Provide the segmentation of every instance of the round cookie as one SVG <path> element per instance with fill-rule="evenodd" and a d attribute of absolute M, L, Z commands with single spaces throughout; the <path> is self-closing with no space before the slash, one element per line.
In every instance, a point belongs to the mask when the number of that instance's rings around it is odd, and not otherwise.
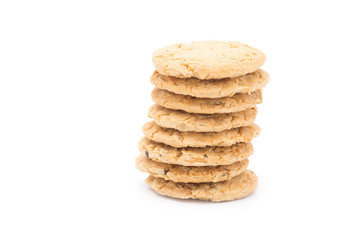
<path fill-rule="evenodd" d="M 199 167 L 189 166 L 185 166 L 170 164 L 155 162 L 143 155 L 140 155 L 136 160 L 136 166 L 138 170 L 148 173 L 152 176 L 162 178 L 166 180 L 170 180 L 174 182 L 190 182 L 194 183 L 205 182 L 214 182 L 227 181 L 245 171 L 249 163 L 248 159 L 241 161 L 236 162 L 230 165 L 208 166 Z"/>
<path fill-rule="evenodd" d="M 182 131 L 207 132 L 220 132 L 226 130 L 243 126 L 247 126 L 254 122 L 257 114 L 257 110 L 256 107 L 254 108 L 247 109 L 243 111 L 231 113 L 209 114 L 202 114 L 188 113 L 183 111 L 177 110 L 168 109 L 155 104 L 149 109 L 149 117 L 154 119 L 155 123 L 160 126 L 167 128 L 173 128 Z"/>
<path fill-rule="evenodd" d="M 143 137 L 140 141 L 138 145 L 140 152 L 146 156 L 154 161 L 159 162 L 187 166 L 204 166 L 227 165 L 243 160 L 247 158 L 252 155 L 254 151 L 251 143 L 238 143 L 231 146 L 223 147 L 219 147 L 215 146 L 211 147 L 196 148 L 192 147 L 180 148 L 176 148 L 160 143 L 155 142 Z"/>
<path fill-rule="evenodd" d="M 210 80 L 206 81 L 195 78 L 177 78 L 175 77 L 162 75 L 155 71 L 151 77 L 151 83 L 155 85 L 157 88 L 166 90 L 177 94 L 188 95 L 195 97 L 202 98 L 217 98 L 229 96 L 232 96 L 237 93 L 249 93 L 262 88 L 268 83 L 269 79 L 269 74 L 260 69 L 256 71 L 242 76 L 231 78 Z"/>
<path fill-rule="evenodd" d="M 237 77 L 255 71 L 261 67 L 265 61 L 266 58 L 263 52 L 257 49 L 242 43 L 236 42 L 208 41 L 203 41 L 201 42 L 196 42 L 170 45 L 164 48 L 157 50 L 153 55 L 153 62 L 157 71 L 163 75 L 172 76 L 182 78 L 189 78 L 194 77 L 200 79 L 215 79 Z"/>
<path fill-rule="evenodd" d="M 143 127 L 143 131 L 146 137 L 151 140 L 169 145 L 176 148 L 187 147 L 191 146 L 192 147 L 220 146 L 230 146 L 239 142 L 249 142 L 260 134 L 260 127 L 255 124 L 252 124 L 248 126 L 236 128 L 220 132 L 211 132 L 207 133 L 199 132 L 181 132 L 177 130 L 169 128 L 163 128 L 157 125 L 153 122 L 147 122 Z"/>
<path fill-rule="evenodd" d="M 166 180 L 162 178 L 157 178 L 150 175 L 146 180 L 150 187 L 159 194 L 175 198 L 186 199 L 190 199 L 209 200 L 214 202 L 227 201 L 238 199 L 242 198 L 252 193 L 256 188 L 258 183 L 258 179 L 256 175 L 250 170 L 246 170 L 241 174 L 234 177 L 228 181 L 219 182 L 213 183 L 182 183 L 170 181 Z"/>
<path fill-rule="evenodd" d="M 176 110 L 182 110 L 191 113 L 213 114 L 218 113 L 224 113 L 237 112 L 245 110 L 254 107 L 262 102 L 262 92 L 260 89 L 250 93 L 238 93 L 233 96 L 229 97 L 215 98 L 196 98 L 186 95 L 181 95 L 170 92 L 166 90 L 156 88 L 152 91 L 151 95 L 154 102 L 163 107 Z"/>

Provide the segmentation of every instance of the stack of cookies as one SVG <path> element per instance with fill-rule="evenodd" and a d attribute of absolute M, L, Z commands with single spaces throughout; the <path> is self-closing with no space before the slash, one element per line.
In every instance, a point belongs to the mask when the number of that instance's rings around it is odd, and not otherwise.
<path fill-rule="evenodd" d="M 150 173 L 147 182 L 153 190 L 160 194 L 176 198 L 187 199 L 197 199 L 215 201 L 225 201 L 237 199 L 247 196 L 255 190 L 258 180 L 256 175 L 251 171 L 246 169 L 249 163 L 248 157 L 253 154 L 252 139 L 260 134 L 260 128 L 254 123 L 257 113 L 256 105 L 262 102 L 262 89 L 267 83 L 269 79 L 269 74 L 260 69 L 265 60 L 265 55 L 260 51 L 243 43 L 233 42 L 207 41 L 171 45 L 157 51 L 153 54 L 153 60 L 156 70 L 151 77 L 151 82 L 156 86 L 152 93 L 152 98 L 156 104 L 149 109 L 149 116 L 154 120 L 143 125 L 144 138 L 138 143 L 141 154 L 136 160 L 136 165 L 139 170 Z"/>

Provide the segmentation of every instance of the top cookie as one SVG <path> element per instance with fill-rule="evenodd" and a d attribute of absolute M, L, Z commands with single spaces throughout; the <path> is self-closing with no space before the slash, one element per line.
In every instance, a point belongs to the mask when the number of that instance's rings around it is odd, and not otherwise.
<path fill-rule="evenodd" d="M 255 71 L 261 67 L 265 61 L 266 58 L 263 52 L 259 50 L 242 43 L 236 42 L 208 41 L 201 42 L 196 42 L 170 45 L 157 51 L 153 55 L 153 62 L 157 70 L 160 74 L 182 78 L 189 78 L 194 77 L 200 79 L 211 79 L 230 78 L 240 76 Z"/>

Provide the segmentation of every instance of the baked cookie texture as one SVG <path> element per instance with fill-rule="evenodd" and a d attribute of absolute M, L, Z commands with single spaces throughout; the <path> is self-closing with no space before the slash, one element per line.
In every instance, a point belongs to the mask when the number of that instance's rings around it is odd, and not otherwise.
<path fill-rule="evenodd" d="M 140 152 L 154 161 L 164 163 L 180 165 L 185 166 L 207 166 L 228 165 L 245 159 L 252 155 L 254 151 L 251 143 L 238 143 L 230 146 L 224 147 L 215 146 L 198 148 L 194 147 L 176 148 L 172 147 L 168 145 L 156 142 L 143 137 L 138 144 Z"/>
<path fill-rule="evenodd" d="M 207 166 L 199 167 L 189 166 L 185 166 L 163 163 L 153 161 L 144 155 L 140 155 L 136 160 L 136 167 L 141 171 L 146 172 L 155 177 L 162 178 L 166 180 L 170 180 L 174 182 L 189 182 L 193 183 L 206 182 L 214 182 L 227 181 L 245 171 L 249 163 L 248 159 L 242 160 L 229 165 Z"/>
<path fill-rule="evenodd" d="M 158 178 L 150 175 L 147 179 L 147 182 L 153 190 L 162 195 L 183 199 L 192 199 L 207 200 L 215 202 L 233 200 L 237 199 L 242 198 L 252 193 L 256 188 L 258 184 L 258 179 L 256 175 L 250 170 L 246 170 L 241 174 L 232 178 L 228 181 L 219 182 L 213 183 L 180 183 L 166 180 L 162 178 Z"/>
<path fill-rule="evenodd" d="M 257 49 L 242 43 L 236 42 L 204 41 L 170 45 L 157 51 L 153 55 L 153 62 L 156 69 L 150 78 L 151 82 L 155 87 L 151 94 L 152 100 L 156 103 L 149 108 L 148 117 L 154 119 L 143 126 L 144 136 L 138 144 L 140 155 L 136 159 L 135 164 L 137 169 L 148 174 L 147 182 L 152 189 L 159 194 L 175 198 L 207 200 L 215 202 L 235 200 L 249 195 L 256 189 L 258 182 L 257 176 L 247 168 L 249 164 L 249 158 L 254 152 L 251 141 L 260 134 L 260 127 L 254 123 L 258 113 L 257 104 L 262 103 L 262 89 L 269 83 L 269 74 L 260 68 L 266 59 L 264 53 Z"/>
<path fill-rule="evenodd" d="M 254 107 L 262 102 L 262 90 L 256 90 L 250 93 L 238 93 L 230 97 L 214 98 L 196 98 L 186 95 L 181 95 L 170 92 L 166 90 L 155 88 L 152 92 L 151 96 L 154 102 L 163 107 L 176 110 L 182 110 L 186 112 L 193 113 L 211 114 L 220 113 L 224 113 L 237 112 L 245 110 Z"/>
<path fill-rule="evenodd" d="M 181 78 L 189 78 L 194 77 L 200 79 L 216 79 L 237 77 L 255 71 L 261 67 L 265 61 L 266 58 L 263 52 L 257 49 L 242 43 L 236 42 L 208 41 L 204 41 L 202 42 L 196 42 L 170 45 L 157 51 L 153 55 L 153 62 L 158 72 L 163 75 Z"/>
<path fill-rule="evenodd" d="M 231 113 L 215 114 L 193 114 L 178 110 L 168 109 L 155 104 L 150 107 L 148 117 L 153 118 L 156 124 L 162 127 L 169 128 L 173 128 L 185 132 L 189 131 L 200 132 L 219 132 L 243 126 L 247 126 L 254 122 L 257 114 L 257 107 L 247 109 L 243 111 Z"/>
<path fill-rule="evenodd" d="M 256 90 L 263 88 L 268 83 L 269 79 L 269 74 L 263 70 L 259 69 L 254 72 L 248 73 L 248 74 L 232 78 L 219 79 L 215 79 L 206 81 L 195 78 L 177 78 L 175 77 L 162 75 L 156 71 L 153 74 L 150 79 L 152 84 L 156 86 L 157 88 L 162 89 L 178 94 L 187 95 L 200 98 L 219 98 L 223 97 L 232 96 L 237 93 L 250 93 Z"/>
<path fill-rule="evenodd" d="M 230 146 L 240 142 L 249 142 L 260 134 L 260 127 L 255 124 L 250 125 L 245 127 L 241 127 L 228 130 L 221 132 L 211 132 L 207 133 L 199 132 L 182 132 L 174 129 L 168 128 L 163 128 L 159 126 L 153 122 L 148 122 L 143 126 L 143 130 L 145 137 L 151 140 L 169 145 L 176 148 L 189 147 L 225 146 Z"/>

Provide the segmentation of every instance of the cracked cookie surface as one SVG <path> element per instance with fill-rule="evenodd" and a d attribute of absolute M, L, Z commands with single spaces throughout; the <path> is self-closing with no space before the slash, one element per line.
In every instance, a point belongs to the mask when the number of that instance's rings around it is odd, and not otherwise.
<path fill-rule="evenodd" d="M 145 155 L 141 154 L 136 160 L 136 167 L 141 171 L 148 173 L 152 176 L 162 178 L 166 180 L 170 180 L 174 182 L 189 182 L 193 183 L 206 182 L 214 182 L 227 181 L 245 171 L 249 163 L 248 159 L 242 160 L 229 165 L 209 166 L 196 167 L 192 166 L 185 166 L 170 164 L 156 162 L 146 157 Z"/>
<path fill-rule="evenodd" d="M 166 90 L 177 94 L 188 95 L 195 97 L 202 98 L 217 98 L 229 96 L 232 96 L 237 93 L 249 93 L 262 88 L 268 83 L 269 79 L 269 74 L 260 69 L 242 76 L 232 78 L 220 79 L 208 80 L 206 81 L 195 78 L 177 78 L 175 77 L 162 75 L 156 71 L 155 71 L 151 77 L 151 83 L 155 85 L 157 88 Z"/>
<path fill-rule="evenodd" d="M 205 166 L 224 165 L 228 165 L 238 161 L 242 161 L 252 155 L 254 151 L 251 143 L 238 143 L 231 146 L 225 147 L 216 147 L 218 146 L 198 148 L 194 147 L 176 148 L 160 143 L 155 142 L 144 137 L 143 137 L 138 144 L 140 152 L 152 159 L 153 161 L 186 166 Z"/>
<path fill-rule="evenodd" d="M 159 126 L 154 122 L 147 122 L 143 127 L 143 131 L 146 137 L 151 140 L 169 145 L 176 148 L 189 147 L 195 147 L 218 146 L 230 146 L 239 142 L 249 142 L 260 134 L 260 127 L 253 123 L 249 126 L 236 128 L 231 129 L 220 132 L 209 132 L 205 133 L 201 132 L 181 132 L 175 129 L 168 128 L 164 128 Z"/>
<path fill-rule="evenodd" d="M 195 42 L 170 45 L 156 51 L 153 55 L 153 62 L 157 71 L 163 75 L 184 78 L 189 78 L 194 77 L 200 79 L 215 79 L 235 77 L 243 75 L 255 71 L 261 67 L 265 61 L 266 58 L 263 52 L 257 49 L 242 43 L 236 42 L 208 41 L 204 41 L 200 42 Z"/>
<path fill-rule="evenodd" d="M 252 193 L 256 188 L 258 183 L 258 179 L 256 175 L 250 170 L 246 170 L 239 175 L 234 177 L 228 181 L 212 183 L 182 183 L 166 180 L 162 178 L 157 178 L 150 175 L 146 181 L 154 191 L 162 195 L 163 195 L 175 198 L 186 199 L 190 199 L 209 200 L 214 202 L 227 201 L 238 199 L 242 198 Z"/>
<path fill-rule="evenodd" d="M 237 112 L 245 110 L 254 107 L 262 102 L 262 92 L 260 89 L 250 93 L 238 93 L 233 96 L 229 97 L 215 98 L 197 98 L 186 95 L 181 95 L 157 88 L 155 88 L 151 94 L 153 101 L 159 105 L 169 109 L 178 110 L 182 110 L 186 112 L 193 113 L 211 114 L 220 113 L 224 113 Z"/>
<path fill-rule="evenodd" d="M 256 107 L 254 108 L 247 109 L 243 111 L 231 113 L 209 114 L 201 114 L 189 113 L 179 110 L 174 110 L 165 108 L 155 104 L 149 109 L 149 117 L 154 119 L 155 123 L 160 126 L 167 128 L 173 128 L 182 131 L 207 132 L 220 132 L 226 130 L 243 126 L 247 126 L 254 122 L 257 114 L 257 110 Z"/>

